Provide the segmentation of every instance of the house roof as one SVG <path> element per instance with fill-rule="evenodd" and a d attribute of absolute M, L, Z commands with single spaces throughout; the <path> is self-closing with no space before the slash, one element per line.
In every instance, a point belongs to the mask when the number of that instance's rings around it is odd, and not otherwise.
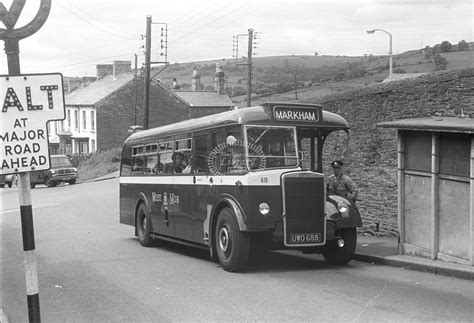
<path fill-rule="evenodd" d="M 92 83 L 84 88 L 73 91 L 65 96 L 65 101 L 66 105 L 72 105 L 91 106 L 96 104 L 129 82 L 133 80 L 135 74 L 131 73 L 124 73 L 115 77 L 112 75 L 108 75 Z M 186 104 L 192 107 L 233 107 L 234 105 L 230 98 L 225 94 L 218 94 L 217 92 L 209 91 L 171 91 L 160 83 L 156 82 L 152 82 L 153 85 L 157 85 L 170 92 Z"/>
<path fill-rule="evenodd" d="M 187 104 L 192 107 L 233 107 L 234 105 L 230 98 L 225 94 L 220 94 L 216 92 L 212 91 L 172 91 L 175 95 Z"/>
<path fill-rule="evenodd" d="M 404 119 L 395 121 L 378 123 L 376 127 L 389 128 L 395 128 L 401 130 L 416 130 L 420 131 L 443 132 L 469 133 L 474 134 L 474 119 L 469 118 L 447 117 L 433 117 L 429 118 Z"/>
<path fill-rule="evenodd" d="M 76 90 L 70 93 L 65 96 L 65 104 L 68 105 L 88 105 L 86 106 L 94 105 L 105 98 L 109 95 L 114 92 L 127 83 L 133 80 L 134 74 L 132 73 L 123 73 L 116 77 L 113 75 L 108 75 L 92 83 L 88 86 L 84 88 Z"/>

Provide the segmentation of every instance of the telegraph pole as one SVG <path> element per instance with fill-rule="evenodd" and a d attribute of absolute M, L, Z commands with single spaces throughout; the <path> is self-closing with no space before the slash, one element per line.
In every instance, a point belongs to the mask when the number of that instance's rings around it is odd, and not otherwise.
<path fill-rule="evenodd" d="M 251 101 L 252 81 L 252 58 L 253 38 L 253 29 L 249 29 L 248 32 L 248 63 L 247 61 L 248 67 L 248 72 L 247 93 L 247 106 L 250 107 L 251 105 Z"/>
<path fill-rule="evenodd" d="M 295 100 L 298 100 L 298 96 L 297 95 L 298 91 L 297 78 L 296 74 L 294 74 L 294 78 L 295 94 Z"/>
<path fill-rule="evenodd" d="M 146 34 L 145 57 L 145 82 L 144 97 L 145 95 L 144 102 L 144 110 L 143 127 L 145 130 L 149 128 L 149 101 L 150 83 L 151 55 L 151 31 L 152 17 L 147 15 L 146 20 Z"/>
<path fill-rule="evenodd" d="M 134 101 L 134 126 L 138 125 L 137 124 L 137 54 L 134 55 L 135 59 L 135 64 L 134 81 L 135 92 Z"/>
<path fill-rule="evenodd" d="M 236 59 L 236 66 L 240 66 L 242 65 L 247 66 L 248 70 L 247 91 L 247 97 L 246 102 L 248 107 L 252 106 L 251 105 L 252 78 L 252 57 L 253 53 L 252 51 L 253 47 L 254 33 L 253 29 L 249 29 L 248 34 L 241 34 L 233 36 L 233 55 Z M 238 49 L 239 49 L 238 38 L 241 36 L 248 36 L 248 55 L 246 63 L 238 63 L 238 56 L 239 58 Z"/>

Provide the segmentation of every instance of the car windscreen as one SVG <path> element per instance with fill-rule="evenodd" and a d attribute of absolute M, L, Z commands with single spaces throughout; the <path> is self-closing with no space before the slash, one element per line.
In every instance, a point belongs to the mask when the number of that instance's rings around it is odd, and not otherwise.
<path fill-rule="evenodd" d="M 54 166 L 67 166 L 71 167 L 71 164 L 68 158 L 66 157 L 52 157 L 51 160 L 51 165 Z"/>

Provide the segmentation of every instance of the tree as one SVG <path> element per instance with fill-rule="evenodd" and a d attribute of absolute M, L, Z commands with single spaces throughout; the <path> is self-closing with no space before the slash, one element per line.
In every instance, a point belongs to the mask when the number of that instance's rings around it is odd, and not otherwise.
<path fill-rule="evenodd" d="M 469 49 L 469 45 L 468 44 L 465 40 L 461 40 L 458 44 L 458 50 L 460 51 L 464 51 Z"/>
<path fill-rule="evenodd" d="M 452 49 L 452 44 L 448 41 L 443 41 L 440 46 L 441 53 L 442 52 L 450 52 Z"/>
<path fill-rule="evenodd" d="M 434 57 L 434 61 L 436 68 L 436 70 L 444 70 L 447 68 L 448 62 L 445 58 L 438 54 Z"/>

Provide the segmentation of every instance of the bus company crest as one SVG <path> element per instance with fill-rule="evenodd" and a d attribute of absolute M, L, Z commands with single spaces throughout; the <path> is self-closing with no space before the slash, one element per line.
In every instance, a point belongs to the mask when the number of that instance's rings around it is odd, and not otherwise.
<path fill-rule="evenodd" d="M 51 120 L 63 120 L 65 116 L 64 96 L 62 74 L 56 73 L 52 74 L 20 75 L 16 76 L 0 76 L 0 102 L 1 106 L 0 147 L 0 174 L 6 174 L 50 169 L 47 124 Z"/>

